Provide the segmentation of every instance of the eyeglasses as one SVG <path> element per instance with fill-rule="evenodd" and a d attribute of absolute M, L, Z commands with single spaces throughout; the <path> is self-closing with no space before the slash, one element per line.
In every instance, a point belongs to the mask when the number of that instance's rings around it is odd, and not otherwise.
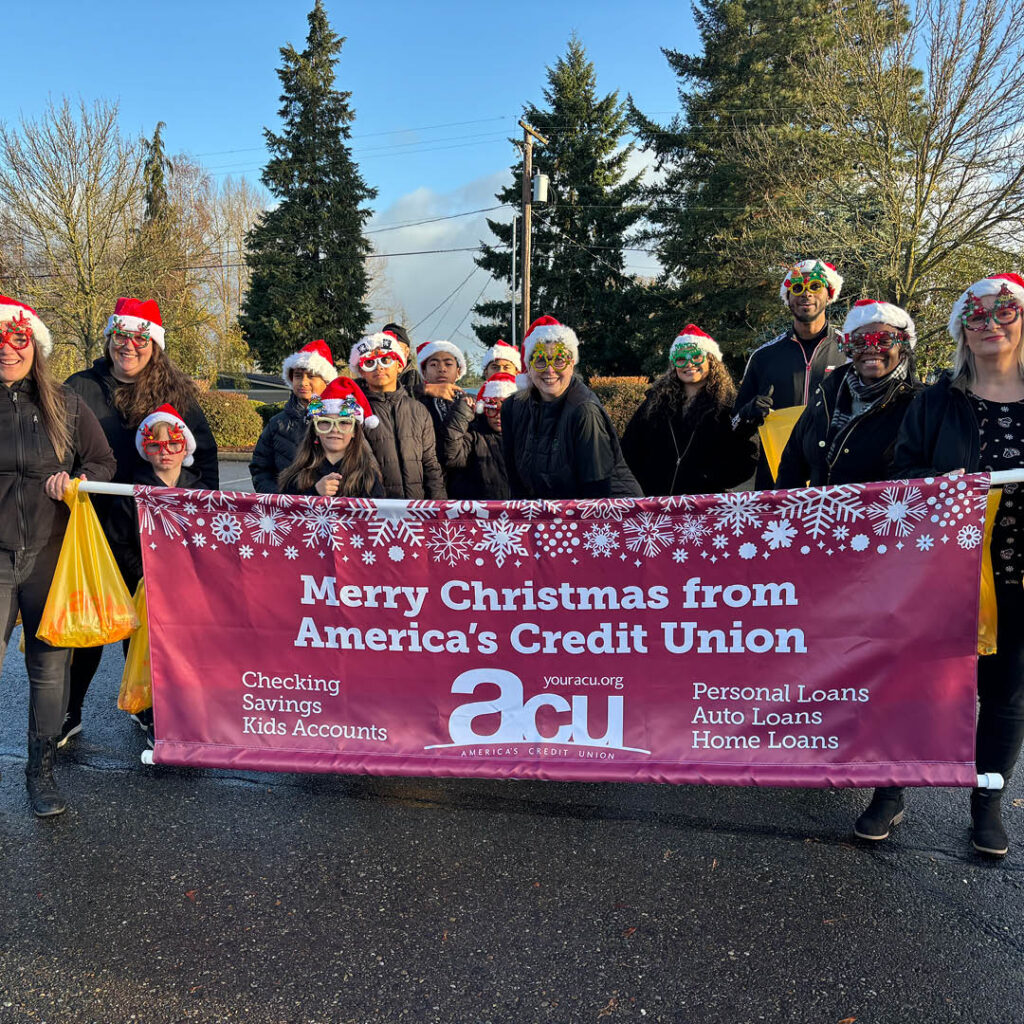
<path fill-rule="evenodd" d="M 314 418 L 314 427 L 317 433 L 322 434 L 328 434 L 334 431 L 343 434 L 351 433 L 354 430 L 355 420 L 347 417 L 331 416 L 318 416 Z"/>
<path fill-rule="evenodd" d="M 998 303 L 998 300 L 991 311 L 985 311 L 978 302 L 973 313 L 962 317 L 963 326 L 969 331 L 978 332 L 986 330 L 991 322 L 1001 326 L 1007 326 L 1017 321 L 1021 315 L 1021 307 L 1013 302 Z"/>
<path fill-rule="evenodd" d="M 144 441 L 142 445 L 143 452 L 148 455 L 156 456 L 162 451 L 172 455 L 179 454 L 186 450 L 186 442 L 184 438 L 180 437 L 171 437 L 165 440 L 159 440 L 155 438 L 151 438 Z"/>
<path fill-rule="evenodd" d="M 845 353 L 861 353 L 870 349 L 884 355 L 898 344 L 905 343 L 909 337 L 907 333 L 900 331 L 895 332 L 883 331 L 868 332 L 858 335 L 851 333 L 844 335 L 841 347 Z"/>
<path fill-rule="evenodd" d="M 24 350 L 32 340 L 32 327 L 22 313 L 18 319 L 9 321 L 4 325 L 0 327 L 0 350 L 5 344 L 16 350 Z"/>
<path fill-rule="evenodd" d="M 535 349 L 531 355 L 529 364 L 531 369 L 542 373 L 550 367 L 559 372 L 566 369 L 572 362 L 572 357 L 559 346 L 553 355 L 549 356 L 540 348 Z"/>
<path fill-rule="evenodd" d="M 680 350 L 672 360 L 673 365 L 678 368 L 684 369 L 691 365 L 695 367 L 699 367 L 703 364 L 705 357 L 705 353 L 700 348 L 686 348 Z"/>
<path fill-rule="evenodd" d="M 484 398 L 481 401 L 485 411 L 491 411 L 496 412 L 500 410 L 504 399 L 500 398 Z"/>
<path fill-rule="evenodd" d="M 148 333 L 142 332 L 135 334 L 130 334 L 117 331 L 111 332 L 111 345 L 116 351 L 125 352 L 134 347 L 135 352 L 140 352 L 146 350 L 150 345 L 151 340 Z"/>
<path fill-rule="evenodd" d="M 400 358 L 397 354 L 384 352 L 377 355 L 361 358 L 358 363 L 359 369 L 364 372 L 372 372 L 379 368 L 386 368 L 390 362 L 401 362 Z"/>
<path fill-rule="evenodd" d="M 799 278 L 788 283 L 787 288 L 790 294 L 795 295 L 799 295 L 805 292 L 812 294 L 816 294 L 823 290 L 826 286 L 821 280 L 815 279 Z"/>

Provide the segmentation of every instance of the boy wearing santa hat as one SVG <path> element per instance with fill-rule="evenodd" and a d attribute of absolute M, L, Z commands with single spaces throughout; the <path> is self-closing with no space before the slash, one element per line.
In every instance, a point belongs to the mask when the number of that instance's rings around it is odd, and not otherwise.
<path fill-rule="evenodd" d="M 448 476 L 448 496 L 460 500 L 508 500 L 511 496 L 502 446 L 500 409 L 503 401 L 517 391 L 515 376 L 507 373 L 497 373 L 490 377 L 480 388 L 474 401 L 467 398 L 455 404 L 446 422 L 444 455 Z"/>

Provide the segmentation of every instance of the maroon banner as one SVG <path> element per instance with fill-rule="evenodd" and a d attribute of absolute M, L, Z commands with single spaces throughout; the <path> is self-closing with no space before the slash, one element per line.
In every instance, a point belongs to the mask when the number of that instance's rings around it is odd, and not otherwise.
<path fill-rule="evenodd" d="M 987 475 L 823 488 L 692 497 L 546 502 L 388 502 L 148 488 L 137 489 L 149 609 L 156 735 L 155 762 L 268 770 L 810 786 L 973 785 L 977 614 Z"/>

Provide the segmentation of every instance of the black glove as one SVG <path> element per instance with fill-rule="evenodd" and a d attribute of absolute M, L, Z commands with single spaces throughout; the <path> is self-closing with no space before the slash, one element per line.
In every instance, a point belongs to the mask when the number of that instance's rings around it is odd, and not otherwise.
<path fill-rule="evenodd" d="M 735 410 L 733 421 L 733 426 L 736 430 L 742 425 L 755 430 L 764 423 L 768 415 L 773 409 L 772 395 L 775 387 L 771 385 L 766 394 L 756 396 L 747 403 Z"/>

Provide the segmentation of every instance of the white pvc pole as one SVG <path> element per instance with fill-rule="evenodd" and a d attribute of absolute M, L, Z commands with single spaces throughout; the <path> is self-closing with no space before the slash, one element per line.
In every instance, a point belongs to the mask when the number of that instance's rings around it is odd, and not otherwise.
<path fill-rule="evenodd" d="M 1002 775 L 998 773 L 987 773 L 977 775 L 977 787 L 981 789 L 1000 790 L 1004 789 L 1005 781 Z"/>

